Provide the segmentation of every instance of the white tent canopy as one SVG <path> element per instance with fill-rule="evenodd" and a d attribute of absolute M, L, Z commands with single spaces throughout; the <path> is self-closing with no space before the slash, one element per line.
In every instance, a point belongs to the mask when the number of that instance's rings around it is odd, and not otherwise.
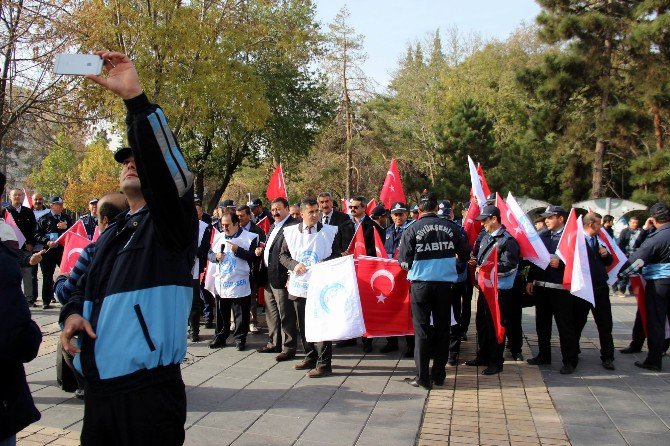
<path fill-rule="evenodd" d="M 635 211 L 642 211 L 647 209 L 647 206 L 627 200 L 612 198 L 598 198 L 575 203 L 572 206 L 576 208 L 589 209 L 602 215 L 613 215 L 615 222 L 617 221 L 626 214 Z"/>

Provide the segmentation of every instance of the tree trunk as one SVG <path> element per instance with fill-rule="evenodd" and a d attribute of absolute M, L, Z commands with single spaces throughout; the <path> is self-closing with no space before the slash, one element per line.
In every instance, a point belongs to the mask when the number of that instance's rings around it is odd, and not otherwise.
<path fill-rule="evenodd" d="M 352 131 L 350 107 L 350 99 L 348 90 L 347 73 L 347 47 L 345 42 L 343 57 L 342 73 L 344 110 L 345 116 L 345 125 L 346 141 L 345 145 L 346 153 L 346 185 L 345 190 L 346 198 L 348 199 L 352 196 L 353 173 L 353 167 L 351 147 Z"/>
<path fill-rule="evenodd" d="M 656 147 L 658 151 L 663 150 L 664 141 L 663 140 L 663 131 L 661 123 L 661 115 L 658 106 L 654 105 L 652 108 L 653 120 L 654 128 L 656 139 Z"/>
<path fill-rule="evenodd" d="M 604 88 L 601 95 L 599 110 L 596 126 L 596 136 L 597 134 L 592 172 L 592 185 L 591 198 L 598 198 L 602 196 L 603 192 L 603 182 L 604 162 L 606 147 L 606 139 L 604 136 L 606 126 L 605 122 L 609 105 L 609 87 L 606 79 Z M 603 77 L 609 78 L 611 70 L 612 46 L 612 42 L 610 38 L 606 38 L 604 43 L 605 53 L 607 57 L 607 64 L 602 73 Z"/>
<path fill-rule="evenodd" d="M 592 169 L 592 185 L 591 198 L 598 198 L 602 196 L 603 182 L 604 160 L 606 145 L 605 141 L 601 138 L 598 138 L 596 142 L 595 151 L 595 156 Z"/>

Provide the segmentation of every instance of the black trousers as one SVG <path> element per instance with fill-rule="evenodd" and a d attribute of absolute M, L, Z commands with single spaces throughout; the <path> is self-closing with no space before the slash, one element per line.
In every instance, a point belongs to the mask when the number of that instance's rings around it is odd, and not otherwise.
<path fill-rule="evenodd" d="M 418 381 L 426 386 L 430 385 L 430 379 L 441 382 L 446 376 L 446 366 L 449 350 L 450 308 L 453 292 L 453 284 L 449 282 L 411 282 L 410 291 L 413 325 L 415 333 L 415 343 L 414 356 Z M 433 368 L 429 371 L 431 351 L 431 345 L 434 351 Z M 430 325 L 431 314 L 433 319 L 433 326 Z"/>
<path fill-rule="evenodd" d="M 199 334 L 200 318 L 202 312 L 203 300 L 201 292 L 200 283 L 198 279 L 194 279 L 192 284 L 193 292 L 192 305 L 191 310 L 189 314 L 189 324 L 191 328 L 191 332 L 194 334 Z"/>
<path fill-rule="evenodd" d="M 462 334 L 467 334 L 471 320 L 471 312 L 472 302 L 474 287 L 469 276 L 468 277 L 465 282 L 465 290 L 461 297 L 461 308 L 459 322 L 460 329 Z"/>
<path fill-rule="evenodd" d="M 537 286 L 534 290 L 536 298 L 536 327 L 538 339 L 539 355 L 542 359 L 551 360 L 552 316 L 555 320 L 559 333 L 559 340 L 564 364 L 577 365 L 578 361 L 577 350 L 578 346 L 574 321 L 574 302 L 577 297 L 570 295 L 568 291 Z"/>
<path fill-rule="evenodd" d="M 467 292 L 467 279 L 466 281 L 453 283 L 453 296 L 451 304 L 449 318 L 451 317 L 451 312 L 452 310 L 456 320 L 455 324 L 451 324 L 450 332 L 449 351 L 449 357 L 455 359 L 457 358 L 460 352 L 461 340 L 462 333 L 466 333 L 460 323 L 460 319 L 462 315 L 462 304 L 465 299 L 464 297 Z"/>
<path fill-rule="evenodd" d="M 230 334 L 230 326 L 231 310 L 234 316 L 235 326 L 233 336 L 237 344 L 245 344 L 249 328 L 250 310 L 251 301 L 249 296 L 234 298 L 222 298 L 216 295 L 216 310 L 215 333 L 216 338 L 220 337 L 225 340 Z"/>
<path fill-rule="evenodd" d="M 203 314 L 206 322 L 212 322 L 215 318 L 216 309 L 215 306 L 215 299 L 213 295 L 201 285 L 201 289 L 203 297 L 204 303 Z"/>
<path fill-rule="evenodd" d="M 592 312 L 594 320 L 596 324 L 599 336 L 601 357 L 601 361 L 610 360 L 614 360 L 614 346 L 612 334 L 613 324 L 610 299 L 609 298 L 609 287 L 606 283 L 604 286 L 594 287 L 594 295 L 595 307 L 586 301 L 580 298 L 575 299 L 574 309 L 575 311 L 575 322 L 576 336 L 578 347 L 582 332 L 587 322 L 589 312 Z"/>
<path fill-rule="evenodd" d="M 407 336 L 402 336 L 386 337 L 387 342 L 389 345 L 393 345 L 398 346 L 399 344 L 399 338 L 404 337 L 404 338 L 406 342 L 406 346 L 408 351 L 413 351 L 414 347 L 414 340 L 415 340 L 413 335 L 405 335 Z"/>
<path fill-rule="evenodd" d="M 60 266 L 60 262 L 63 252 L 63 248 L 52 248 L 49 252 L 44 255 L 42 260 L 39 264 L 41 269 L 43 282 L 42 287 L 42 297 L 43 305 L 45 306 L 50 304 L 54 297 L 53 289 L 54 281 L 53 276 L 57 265 Z"/>
<path fill-rule="evenodd" d="M 647 341 L 649 349 L 645 363 L 653 365 L 662 368 L 662 357 L 665 347 L 665 328 L 666 322 L 670 316 L 670 280 L 664 279 L 662 280 L 648 280 L 646 284 L 645 291 L 647 318 L 647 328 L 648 334 Z"/>
<path fill-rule="evenodd" d="M 180 380 L 175 382 L 161 383 L 128 392 L 102 395 L 92 393 L 87 389 L 85 393 L 85 406 L 81 442 L 82 446 L 139 446 L 150 445 L 161 446 L 182 445 L 185 439 L 184 424 L 186 420 L 186 399 L 184 383 Z"/>
<path fill-rule="evenodd" d="M 305 334 L 305 313 L 306 299 L 301 297 L 291 296 L 290 298 L 293 302 L 297 318 L 299 335 L 305 352 L 305 360 L 312 360 L 316 362 L 316 367 L 321 368 L 330 369 L 332 366 L 332 341 L 326 341 L 317 343 L 307 342 Z"/>
<path fill-rule="evenodd" d="M 487 361 L 489 366 L 503 367 L 504 360 L 505 338 L 503 338 L 502 342 L 498 342 L 493 317 L 484 294 L 480 292 L 477 304 L 477 335 L 478 345 L 477 358 L 483 361 Z M 506 337 L 507 333 L 506 327 L 508 310 L 511 297 L 511 290 L 498 290 L 498 311 L 500 312 L 501 324 L 505 327 Z"/>
<path fill-rule="evenodd" d="M 39 295 L 38 286 L 38 282 L 39 264 L 38 264 L 31 267 L 32 269 L 32 273 L 33 291 L 34 291 L 32 303 L 33 303 L 38 299 Z"/>
<path fill-rule="evenodd" d="M 523 304 L 526 281 L 517 278 L 511 291 L 509 300 L 507 304 L 507 311 L 505 323 L 506 335 L 508 344 L 507 346 L 512 354 L 516 355 L 522 353 L 523 340 L 522 317 Z"/>

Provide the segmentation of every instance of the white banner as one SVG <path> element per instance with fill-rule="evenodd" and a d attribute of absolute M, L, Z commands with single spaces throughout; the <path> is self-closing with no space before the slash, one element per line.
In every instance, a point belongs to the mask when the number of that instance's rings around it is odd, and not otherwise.
<path fill-rule="evenodd" d="M 366 332 L 356 278 L 353 256 L 348 256 L 316 264 L 310 267 L 311 276 L 307 293 L 307 299 L 305 313 L 305 332 L 307 341 L 312 342 L 332 341 L 355 338 L 361 336 Z"/>

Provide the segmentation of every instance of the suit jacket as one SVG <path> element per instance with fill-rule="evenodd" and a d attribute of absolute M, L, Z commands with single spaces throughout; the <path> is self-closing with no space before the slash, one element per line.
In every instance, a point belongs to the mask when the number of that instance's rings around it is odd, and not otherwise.
<path fill-rule="evenodd" d="M 4 209 L 10 213 L 20 231 L 26 239 L 26 244 L 35 245 L 35 232 L 37 224 L 33 211 L 29 208 L 21 205 L 19 213 L 11 204 Z M 3 212 L 0 212 L 0 216 L 2 216 Z"/>
<path fill-rule="evenodd" d="M 639 233 L 633 247 L 629 247 L 629 243 L 632 236 L 632 230 L 629 228 L 624 228 L 621 232 L 619 236 L 619 240 L 618 244 L 620 248 L 625 254 L 629 256 L 638 247 L 639 247 L 648 235 L 648 233 L 644 228 L 639 228 Z"/>
<path fill-rule="evenodd" d="M 608 253 L 606 257 L 601 257 L 598 252 L 594 251 L 590 243 L 589 237 L 586 237 L 586 245 L 589 265 L 593 288 L 607 287 L 608 275 L 606 269 L 606 267 L 612 264 L 613 260 L 612 256 Z"/>
<path fill-rule="evenodd" d="M 285 288 L 288 280 L 288 271 L 285 266 L 280 263 L 279 257 L 284 240 L 283 230 L 287 227 L 298 224 L 298 220 L 290 216 L 288 218 L 273 240 L 271 245 L 266 245 L 265 249 L 269 251 L 267 266 L 262 263 L 261 275 L 264 284 L 268 284 L 274 288 Z M 274 230 L 276 223 L 272 223 L 269 234 Z"/>
<path fill-rule="evenodd" d="M 291 271 L 300 263 L 293 259 L 287 245 L 286 239 L 282 236 L 282 244 L 279 257 L 279 261 L 287 270 Z M 341 233 L 338 231 L 333 241 L 331 255 L 322 261 L 327 261 L 341 256 L 343 250 L 341 250 Z M 316 223 L 317 232 L 323 228 L 323 224 L 320 222 Z M 304 227 L 301 221 L 298 225 L 298 230 L 302 232 Z"/>
<path fill-rule="evenodd" d="M 341 233 L 340 251 L 343 252 L 347 250 L 354 236 L 355 228 L 352 220 L 349 215 L 340 211 L 333 210 L 329 224 L 338 227 L 338 233 Z"/>
<path fill-rule="evenodd" d="M 365 216 L 361 222 L 365 243 L 366 251 L 366 256 L 377 256 L 375 246 L 374 235 L 374 231 L 377 231 L 381 239 L 384 240 L 384 232 L 380 225 L 373 221 L 369 216 L 365 215 Z M 384 251 L 380 254 L 384 257 Z"/>

